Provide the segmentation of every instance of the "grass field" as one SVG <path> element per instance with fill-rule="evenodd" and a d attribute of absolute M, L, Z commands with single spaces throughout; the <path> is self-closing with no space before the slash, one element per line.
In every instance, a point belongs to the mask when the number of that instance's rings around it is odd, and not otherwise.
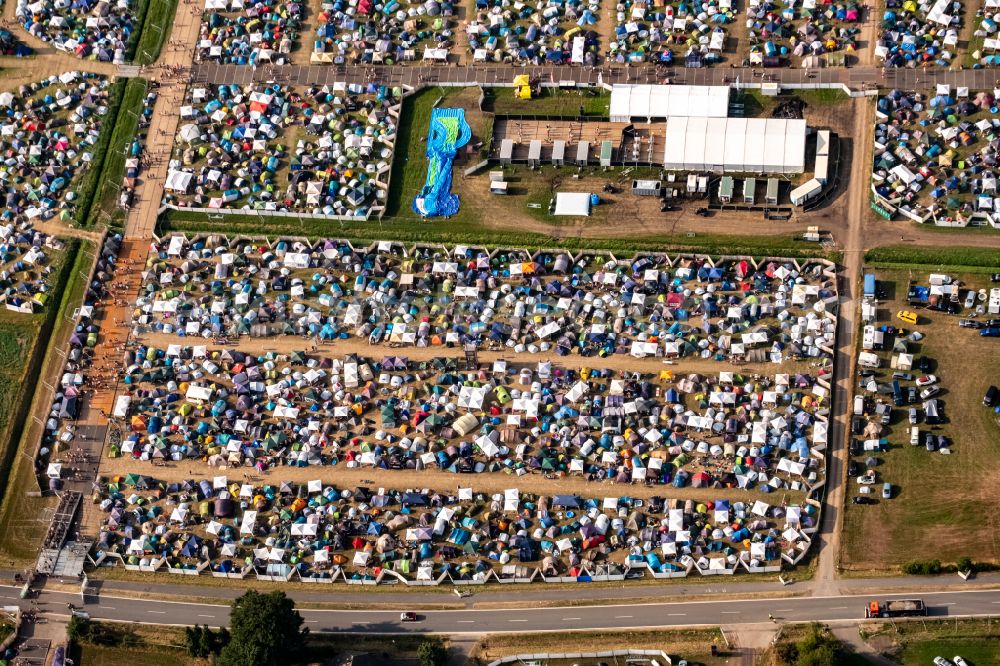
<path fill-rule="evenodd" d="M 864 257 L 866 264 L 891 267 L 906 266 L 934 269 L 938 268 L 971 272 L 989 272 L 1000 271 L 1000 253 L 994 248 L 954 246 L 937 247 L 887 246 L 868 250 Z"/>
<path fill-rule="evenodd" d="M 907 408 L 895 408 L 886 436 L 891 446 L 888 452 L 878 455 L 882 462 L 877 468 L 880 484 L 883 480 L 892 483 L 895 496 L 874 506 L 847 505 L 844 520 L 842 566 L 849 570 L 886 570 L 913 560 L 936 559 L 947 565 L 964 556 L 983 562 L 1000 562 L 1000 545 L 995 536 L 1000 530 L 1000 519 L 996 512 L 983 510 L 1000 500 L 1000 475 L 994 463 L 1000 456 L 1000 427 L 980 401 L 986 388 L 1000 376 L 1000 342 L 979 337 L 976 331 L 957 327 L 958 316 L 917 309 L 921 323 L 917 328 L 927 336 L 921 343 L 910 345 L 915 357 L 928 356 L 942 391 L 937 397 L 943 406 L 943 424 L 931 426 L 919 421 L 921 437 L 928 432 L 946 435 L 951 441 L 951 455 L 927 452 L 923 445 L 910 447 Z M 899 323 L 894 314 L 904 308 L 910 272 L 882 270 L 876 272 L 889 300 L 880 303 L 878 324 Z M 974 288 L 988 286 L 988 280 L 980 273 L 951 273 Z M 885 370 L 891 353 L 882 351 L 883 367 L 880 381 L 890 381 L 891 370 Z M 926 284 L 927 270 L 913 270 L 912 275 L 918 284 Z M 858 486 L 852 478 L 847 493 L 848 499 L 856 493 Z M 903 381 L 904 390 L 913 383 Z"/>
<path fill-rule="evenodd" d="M 141 664 L 145 666 L 184 666 L 198 662 L 179 649 L 170 648 L 159 646 L 147 646 L 140 648 L 129 648 L 96 646 L 87 644 L 79 647 L 77 664 L 81 666 L 120 666 L 124 664 Z"/>
<path fill-rule="evenodd" d="M 492 112 L 498 115 L 529 117 L 534 116 L 576 118 L 580 116 L 581 107 L 585 116 L 593 118 L 608 118 L 610 108 L 610 92 L 592 89 L 584 91 L 568 90 L 546 87 L 541 89 L 538 95 L 529 100 L 514 98 L 513 89 L 507 88 L 495 89 L 490 87 L 484 91 L 484 110 Z"/>
<path fill-rule="evenodd" d="M 139 0 L 135 13 L 136 19 L 135 25 L 139 26 L 138 30 L 129 41 L 126 53 L 126 60 L 139 65 L 149 65 L 157 60 L 171 28 L 176 12 L 177 0 Z"/>
<path fill-rule="evenodd" d="M 937 621 L 913 621 L 862 626 L 862 635 L 868 644 L 905 666 L 929 666 L 937 655 L 950 660 L 956 655 L 961 656 L 972 666 L 986 666 L 1000 663 L 1000 623 L 987 620 L 941 620 Z"/>
<path fill-rule="evenodd" d="M 78 196 L 76 201 L 75 220 L 76 225 L 85 225 L 90 215 L 91 208 L 97 205 L 97 195 L 109 149 L 111 139 L 123 101 L 127 80 L 119 79 L 109 86 L 109 94 L 108 111 L 102 119 L 101 132 L 92 152 L 94 157 L 88 170 L 83 176 L 76 190 Z"/>
<path fill-rule="evenodd" d="M 137 135 L 138 119 L 142 112 L 143 103 L 147 88 L 147 81 L 138 77 L 127 80 L 121 104 L 105 155 L 94 198 L 85 222 L 86 226 L 93 225 L 103 220 L 111 222 L 116 215 L 124 219 L 124 213 L 118 206 L 119 188 L 122 182 L 125 170 L 126 152 Z"/>
<path fill-rule="evenodd" d="M 86 283 L 78 277 L 88 268 L 89 257 L 82 249 L 90 245 L 71 241 L 61 259 L 61 267 L 53 273 L 58 279 L 53 293 L 61 294 L 61 301 L 51 301 L 48 310 L 32 318 L 36 320 L 36 331 L 18 351 L 23 373 L 10 391 L 3 391 L 4 396 L 12 396 L 9 422 L 4 424 L 0 444 L 1 448 L 0 485 L 4 490 L 3 502 L 0 506 L 0 554 L 12 560 L 23 563 L 34 558 L 48 524 L 38 518 L 44 515 L 43 509 L 50 504 L 51 500 L 27 497 L 27 493 L 38 489 L 33 467 L 32 456 L 41 433 L 41 425 L 28 417 L 29 410 L 47 409 L 35 403 L 38 377 L 55 377 L 62 364 L 62 356 L 54 353 L 54 348 L 65 343 L 72 329 L 72 323 L 67 318 L 81 302 Z M 0 377 L 4 377 L 14 360 L 9 337 L 0 348 Z M 8 382 L 14 381 L 14 371 L 5 377 Z"/>

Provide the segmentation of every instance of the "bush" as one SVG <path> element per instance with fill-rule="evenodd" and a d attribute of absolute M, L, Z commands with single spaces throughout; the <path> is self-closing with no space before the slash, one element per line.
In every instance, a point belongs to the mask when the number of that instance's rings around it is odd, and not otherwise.
<path fill-rule="evenodd" d="M 956 566 L 959 572 L 973 572 L 976 570 L 976 566 L 969 557 L 960 557 L 956 562 Z"/>
<path fill-rule="evenodd" d="M 903 572 L 909 575 L 936 575 L 942 572 L 941 562 L 938 560 L 916 560 L 905 563 L 902 568 Z"/>
<path fill-rule="evenodd" d="M 417 651 L 417 655 L 421 666 L 444 666 L 447 660 L 447 652 L 441 643 L 435 640 L 429 640 L 420 644 Z"/>

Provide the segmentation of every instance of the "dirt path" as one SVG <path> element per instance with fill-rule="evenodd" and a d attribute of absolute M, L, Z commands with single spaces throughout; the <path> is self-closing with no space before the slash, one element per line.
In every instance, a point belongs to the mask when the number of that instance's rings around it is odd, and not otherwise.
<path fill-rule="evenodd" d="M 849 431 L 848 412 L 852 391 L 853 364 L 856 332 L 857 290 L 864 248 L 863 239 L 864 221 L 867 208 L 867 186 L 869 155 L 872 143 L 873 121 L 873 106 L 867 98 L 854 101 L 854 141 L 850 163 L 844 166 L 850 170 L 846 235 L 843 239 L 844 262 L 839 281 L 839 291 L 843 305 L 839 312 L 837 336 L 837 356 L 835 360 L 835 384 L 833 412 L 836 416 L 832 425 L 829 441 L 832 445 L 828 452 L 827 493 L 819 536 L 819 558 L 815 578 L 815 595 L 836 594 L 837 588 L 836 573 L 840 556 L 845 491 L 847 448 Z"/>
<path fill-rule="evenodd" d="M 538 495 L 575 494 L 587 497 L 626 496 L 647 498 L 657 496 L 687 500 L 712 500 L 725 497 L 748 502 L 761 500 L 773 505 L 801 502 L 805 496 L 802 492 L 787 490 L 765 493 L 740 489 L 678 488 L 663 485 L 617 484 L 611 481 L 591 482 L 579 476 L 571 476 L 555 480 L 537 474 L 489 473 L 461 475 L 436 469 L 408 470 L 381 470 L 370 468 L 348 468 L 344 465 L 299 467 L 278 467 L 259 475 L 253 467 L 218 468 L 209 466 L 199 460 L 169 462 L 164 466 L 154 466 L 150 463 L 121 458 L 102 460 L 101 474 L 108 477 L 136 472 L 149 474 L 160 480 L 169 482 L 224 476 L 233 482 L 253 481 L 258 484 L 276 484 L 282 481 L 302 483 L 317 479 L 341 488 L 352 488 L 359 485 L 400 489 L 428 489 L 444 492 L 457 491 L 457 487 L 471 487 L 475 492 L 496 493 L 511 488 Z"/>
<path fill-rule="evenodd" d="M 639 359 L 626 355 L 617 355 L 603 358 L 572 355 L 560 357 L 550 352 L 535 354 L 504 351 L 480 351 L 477 358 L 481 364 L 503 359 L 518 365 L 534 364 L 541 360 L 551 360 L 558 366 L 574 368 L 606 368 L 621 372 L 637 372 L 658 374 L 662 369 L 672 370 L 678 376 L 691 373 L 716 374 L 721 371 L 743 370 L 764 374 L 787 373 L 816 373 L 817 369 L 808 361 L 788 361 L 778 364 L 752 364 L 720 362 L 711 359 L 691 358 L 679 359 L 667 365 L 663 359 L 650 357 Z M 320 355 L 341 357 L 349 354 L 380 359 L 386 355 L 397 355 L 406 357 L 413 361 L 426 361 L 441 357 L 464 358 L 464 352 L 458 348 L 428 347 L 410 347 L 394 348 L 384 345 L 371 345 L 361 339 L 348 339 L 320 345 L 316 353 Z M 291 336 L 266 338 L 244 338 L 230 346 L 244 352 L 258 354 L 270 352 L 287 353 L 312 349 L 312 340 Z M 132 337 L 138 342 L 162 349 L 172 344 L 193 345 L 207 345 L 211 351 L 224 349 L 205 338 L 184 338 L 164 333 L 145 333 Z"/>
<path fill-rule="evenodd" d="M 877 36 L 879 9 L 879 2 L 872 5 L 867 5 L 862 12 L 862 21 L 860 25 L 861 30 L 857 40 L 857 47 L 853 55 L 857 58 L 856 66 L 871 66 L 874 59 L 874 46 Z"/>

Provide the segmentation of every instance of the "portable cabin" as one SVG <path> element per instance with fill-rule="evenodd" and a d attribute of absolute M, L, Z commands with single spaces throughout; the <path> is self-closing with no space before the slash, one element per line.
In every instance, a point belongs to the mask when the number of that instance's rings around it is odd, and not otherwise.
<path fill-rule="evenodd" d="M 817 133 L 817 145 L 816 156 L 829 156 L 831 133 L 829 130 L 819 130 Z"/>
<path fill-rule="evenodd" d="M 765 200 L 768 205 L 778 205 L 779 201 L 779 182 L 777 178 L 769 178 L 767 181 L 766 195 Z"/>
<path fill-rule="evenodd" d="M 613 148 L 613 142 L 609 140 L 605 140 L 601 142 L 600 157 L 600 165 L 603 167 L 610 167 L 612 162 Z"/>
<path fill-rule="evenodd" d="M 576 157 L 576 164 L 579 166 L 584 167 L 588 165 L 589 161 L 589 142 L 585 141 L 580 141 L 577 146 Z"/>
<path fill-rule="evenodd" d="M 662 190 L 662 185 L 661 181 L 655 180 L 632 180 L 632 193 L 638 196 L 659 196 Z"/>
<path fill-rule="evenodd" d="M 744 180 L 743 191 L 743 202 L 746 204 L 754 204 L 755 202 L 756 178 L 748 178 Z"/>
<path fill-rule="evenodd" d="M 531 140 L 529 144 L 528 161 L 529 166 L 536 167 L 540 165 L 542 144 L 541 140 Z"/>
<path fill-rule="evenodd" d="M 790 198 L 793 205 L 800 206 L 819 194 L 822 189 L 822 184 L 814 178 L 793 190 L 790 194 Z"/>
<path fill-rule="evenodd" d="M 499 155 L 501 163 L 505 164 L 509 164 L 511 163 L 515 142 L 511 139 L 503 139 L 501 142 L 500 151 L 500 155 Z"/>
<path fill-rule="evenodd" d="M 732 200 L 734 188 L 734 181 L 732 177 L 728 176 L 723 176 L 720 181 L 719 194 L 719 202 L 725 204 L 730 203 Z"/>
<path fill-rule="evenodd" d="M 490 192 L 493 194 L 503 195 L 507 194 L 508 190 L 508 183 L 504 181 L 490 181 Z"/>
<path fill-rule="evenodd" d="M 551 161 L 554 166 L 563 166 L 565 161 L 565 156 L 566 142 L 563 140 L 555 140 L 553 144 Z"/>

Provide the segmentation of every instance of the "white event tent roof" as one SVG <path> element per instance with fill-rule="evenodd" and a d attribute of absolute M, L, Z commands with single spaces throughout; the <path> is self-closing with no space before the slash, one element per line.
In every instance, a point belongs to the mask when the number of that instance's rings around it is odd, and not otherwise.
<path fill-rule="evenodd" d="M 719 86 L 623 84 L 612 86 L 609 115 L 612 122 L 630 122 L 634 119 L 639 121 L 676 116 L 725 118 L 728 114 L 729 98 L 729 86 Z"/>
<path fill-rule="evenodd" d="M 804 172 L 806 125 L 805 119 L 671 117 L 666 120 L 664 166 L 667 170 L 743 173 L 797 174 Z"/>

